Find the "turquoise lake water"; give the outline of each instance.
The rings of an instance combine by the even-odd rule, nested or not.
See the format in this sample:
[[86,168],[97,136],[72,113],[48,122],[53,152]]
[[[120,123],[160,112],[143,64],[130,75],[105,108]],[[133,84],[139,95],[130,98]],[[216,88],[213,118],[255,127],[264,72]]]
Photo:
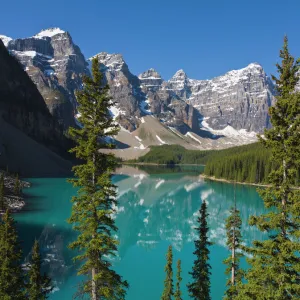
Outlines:
[[[226,278],[224,274],[225,267],[222,262],[229,254],[225,247],[226,238],[224,221],[229,214],[229,210],[233,203],[234,190],[233,185],[219,182],[205,181],[198,176],[201,170],[191,167],[187,170],[176,169],[169,172],[165,169],[154,167],[141,169],[126,167],[113,179],[118,187],[118,199],[119,203],[116,221],[119,230],[116,234],[120,242],[118,258],[114,262],[114,267],[130,284],[126,299],[131,300],[159,300],[163,289],[165,257],[168,245],[173,245],[174,253],[174,270],[178,259],[182,260],[182,283],[183,299],[188,299],[186,288],[186,284],[190,279],[188,273],[192,269],[194,245],[196,221],[202,200],[207,200],[209,216],[208,221],[210,229],[209,236],[214,245],[210,248],[212,272],[211,281],[211,294],[213,300],[222,299],[226,282]],[[28,179],[32,184],[31,188],[25,190],[27,201],[26,211],[15,215],[26,257],[35,238],[39,240],[44,261],[44,267],[55,283],[55,292],[51,295],[50,300],[70,300],[76,291],[76,284],[81,280],[76,275],[76,268],[72,263],[72,251],[67,249],[67,245],[76,237],[66,220],[70,215],[71,204],[70,199],[77,191],[63,178],[43,178],[41,179]],[[263,239],[263,234],[248,225],[247,221],[250,215],[261,214],[263,210],[263,204],[254,187],[237,185],[236,190],[237,207],[241,212],[243,223],[242,233],[246,244],[250,244],[253,239]]]

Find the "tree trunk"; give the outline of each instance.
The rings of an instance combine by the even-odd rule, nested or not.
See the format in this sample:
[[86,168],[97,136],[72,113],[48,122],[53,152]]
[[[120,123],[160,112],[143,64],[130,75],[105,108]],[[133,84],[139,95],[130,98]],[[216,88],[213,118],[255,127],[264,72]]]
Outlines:
[[[285,239],[286,237],[285,225],[286,223],[286,191],[284,191],[284,195],[281,202],[282,204],[282,234]],[[286,162],[283,158],[283,184],[285,184],[287,177],[287,169]]]
[[96,273],[96,269],[94,268],[92,268],[92,300],[97,300],[97,296],[96,281],[94,280]]
[[[96,270],[97,269],[93,267],[91,271],[92,271],[92,300],[97,300],[97,287],[95,277],[97,273]],[[95,185],[95,173],[93,173],[92,176],[92,183],[94,187]],[[93,163],[95,166],[95,154],[93,154]],[[94,234],[92,237],[93,240],[94,236]]]
[[231,281],[232,287],[235,283],[235,229],[233,230],[232,247],[232,264],[231,277]]

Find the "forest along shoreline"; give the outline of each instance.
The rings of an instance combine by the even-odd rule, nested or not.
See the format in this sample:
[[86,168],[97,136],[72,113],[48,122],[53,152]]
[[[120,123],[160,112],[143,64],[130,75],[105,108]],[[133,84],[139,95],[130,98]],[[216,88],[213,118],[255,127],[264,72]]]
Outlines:
[[[246,182],[242,182],[231,180],[226,179],[222,178],[217,178],[213,176],[209,176],[204,174],[200,174],[199,177],[203,179],[219,182],[222,182],[230,184],[234,184],[245,185],[261,187],[271,187],[271,185],[270,184],[254,183]],[[300,187],[293,186],[292,189],[296,190],[300,190]]]
[[234,184],[245,185],[261,187],[270,187],[271,185],[259,183],[242,182],[231,180],[230,180],[222,178],[217,178],[213,176],[209,176],[204,174],[200,174],[199,176],[200,178],[212,181],[228,183],[229,184]]

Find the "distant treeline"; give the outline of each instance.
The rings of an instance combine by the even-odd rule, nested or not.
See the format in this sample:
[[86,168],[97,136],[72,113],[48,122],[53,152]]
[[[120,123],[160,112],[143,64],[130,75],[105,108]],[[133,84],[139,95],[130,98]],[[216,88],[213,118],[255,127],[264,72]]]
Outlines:
[[253,144],[245,145],[217,151],[209,157],[204,170],[205,175],[212,176],[229,180],[241,182],[260,183],[266,183],[269,175],[272,169],[276,168],[276,166],[271,159],[271,152],[258,142]]
[[247,145],[234,147],[222,150],[199,151],[195,150],[188,150],[181,146],[175,145],[152,146],[150,151],[145,155],[134,161],[134,162],[145,163],[153,163],[170,165],[179,164],[205,164],[204,175],[211,176],[228,180],[253,183],[266,183],[269,175],[272,169],[276,168],[276,166],[271,159],[271,152],[259,143],[254,143]]
[[130,162],[148,163],[163,164],[170,166],[178,164],[197,164],[201,165],[206,164],[208,159],[209,155],[216,151],[213,150],[207,151],[188,150],[181,146],[177,145],[163,145],[159,146],[151,146],[151,150],[145,155],[136,160]]

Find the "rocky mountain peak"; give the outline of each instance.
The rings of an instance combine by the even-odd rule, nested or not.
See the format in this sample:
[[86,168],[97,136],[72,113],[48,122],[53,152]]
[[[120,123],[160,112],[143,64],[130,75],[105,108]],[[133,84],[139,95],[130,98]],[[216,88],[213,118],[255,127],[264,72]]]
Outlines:
[[37,87],[42,95],[50,111],[66,128],[74,124],[74,115],[76,111],[76,105],[75,90],[80,89],[82,84],[82,74],[89,74],[86,61],[78,46],[75,45],[69,33],[58,28],[50,28],[44,30],[32,37],[10,40],[6,38],[6,46],[10,53],[18,59]]
[[157,80],[158,79],[162,79],[161,75],[160,75],[155,69],[151,68],[150,69],[142,73],[138,76],[140,80],[149,79],[153,79]]
[[102,64],[111,71],[118,72],[128,68],[128,67],[122,55],[120,54],[114,54],[116,53],[111,54],[106,52],[102,52],[98,54],[97,54],[89,59],[91,61],[92,59],[97,57],[99,61],[100,64]]
[[148,90],[154,91],[160,88],[163,82],[163,80],[161,76],[155,69],[152,68],[142,73],[138,76],[140,81],[141,86],[145,91]]
[[48,38],[46,37],[50,38],[58,34],[61,34],[66,33],[66,32],[57,27],[52,27],[54,28],[50,28],[42,30],[42,31],[32,37],[35,38]]
[[177,71],[169,81],[182,80],[186,80],[188,77],[184,70],[182,69],[181,69]]
[[170,89],[180,91],[186,89],[188,84],[188,77],[184,70],[180,69],[181,70],[178,70],[168,82]]
[[7,47],[8,43],[13,39],[9,37],[4,35],[0,35],[0,38],[5,46]]

